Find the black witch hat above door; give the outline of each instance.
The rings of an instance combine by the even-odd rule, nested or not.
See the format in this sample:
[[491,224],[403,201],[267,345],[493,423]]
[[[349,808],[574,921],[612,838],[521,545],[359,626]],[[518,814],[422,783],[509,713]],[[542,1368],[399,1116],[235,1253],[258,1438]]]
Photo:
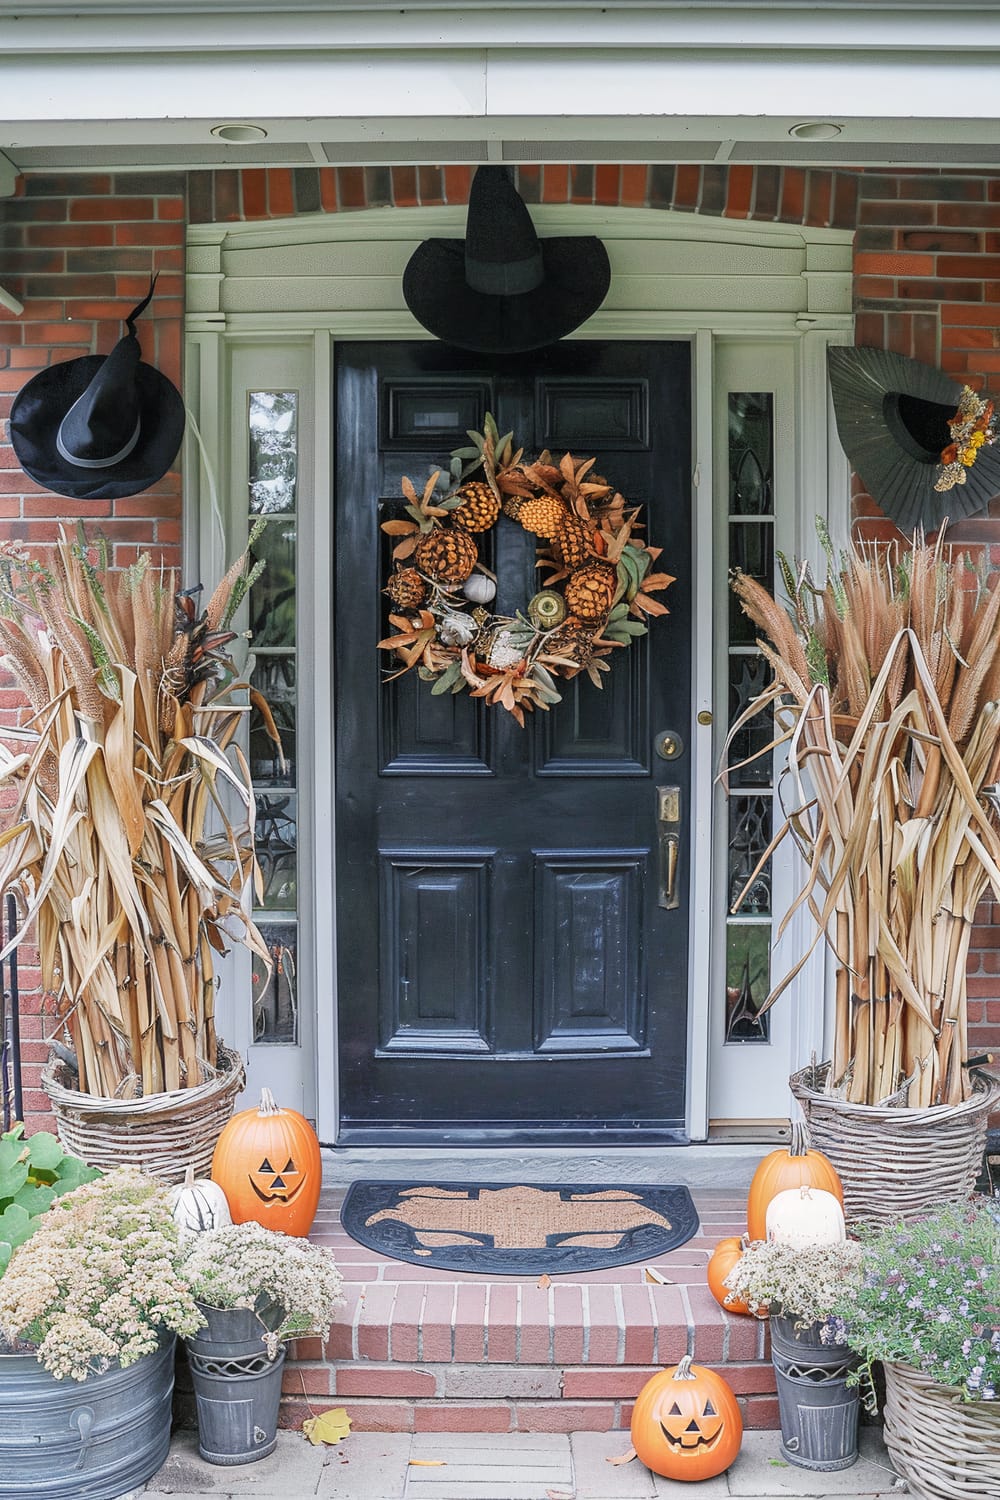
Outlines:
[[581,324],[600,306],[610,286],[610,267],[604,243],[592,236],[537,238],[530,214],[503,166],[480,166],[474,176],[470,192],[465,240],[435,239],[424,241],[411,256],[403,275],[403,296],[417,320],[440,340],[461,348],[495,354],[523,352],[552,345]]
[[108,355],[85,356],[51,365],[29,380],[14,400],[10,418],[11,442],[23,470],[51,492],[78,499],[124,498],[148,489],[168,470],[178,452],[185,425],[183,399],[174,385],[154,367],[144,362],[134,324],[153,296],[155,275],[145,298],[126,316],[127,332]]
[[1000,493],[1000,444],[994,445],[995,414],[992,401],[928,365],[881,348],[832,348],[828,352],[828,364],[838,433],[848,459],[881,509],[904,532],[919,526],[934,530],[946,516],[953,521],[985,508],[991,498]]

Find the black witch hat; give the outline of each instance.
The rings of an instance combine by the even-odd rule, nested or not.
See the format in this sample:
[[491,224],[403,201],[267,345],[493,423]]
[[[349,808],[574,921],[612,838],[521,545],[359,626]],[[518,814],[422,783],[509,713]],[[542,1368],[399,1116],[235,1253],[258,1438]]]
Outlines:
[[175,386],[155,368],[143,362],[134,323],[152,298],[155,276],[147,295],[126,317],[128,331],[108,355],[87,356],[49,366],[31,379],[16,396],[10,415],[10,438],[21,466],[34,480],[55,493],[78,499],[124,498],[147,489],[165,473],[177,455],[184,429],[184,403]]
[[1000,490],[1000,445],[993,445],[993,404],[933,367],[884,349],[833,347],[828,350],[828,364],[838,432],[846,455],[874,500],[903,532],[919,526],[934,530],[946,516],[953,521],[983,509]]
[[435,239],[424,241],[412,255],[403,273],[403,298],[419,322],[439,339],[465,349],[496,354],[521,352],[552,345],[582,323],[599,307],[607,293],[612,275],[604,244],[596,236],[537,238],[528,210],[503,166],[480,166],[474,176],[470,192],[465,240]]

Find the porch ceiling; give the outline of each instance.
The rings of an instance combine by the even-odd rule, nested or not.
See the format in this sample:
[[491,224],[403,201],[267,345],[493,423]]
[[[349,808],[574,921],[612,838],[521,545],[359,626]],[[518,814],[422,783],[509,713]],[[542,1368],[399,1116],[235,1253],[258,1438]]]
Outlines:
[[[1000,164],[1000,122],[996,92],[1000,20],[995,0],[942,7],[936,0],[748,4],[733,0],[664,4],[517,0],[499,7],[465,0],[357,0],[351,5],[318,0],[283,5],[275,0],[21,0],[0,0],[0,150],[16,170],[60,170],[479,161],[664,161],[985,168]],[[267,133],[257,144],[232,146],[212,137],[212,126],[236,121],[258,123]],[[794,139],[789,130],[809,121],[840,126],[834,139]]]

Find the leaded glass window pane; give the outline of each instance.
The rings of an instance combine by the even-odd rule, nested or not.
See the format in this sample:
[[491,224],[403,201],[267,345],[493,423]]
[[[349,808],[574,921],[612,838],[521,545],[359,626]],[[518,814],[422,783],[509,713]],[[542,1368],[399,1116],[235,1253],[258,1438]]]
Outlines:
[[250,460],[249,467],[250,512],[255,515],[293,512],[296,505],[298,451],[297,446],[297,392],[251,392],[249,399]]
[[258,925],[271,959],[271,972],[255,956],[253,974],[253,1037],[256,1044],[296,1044],[298,1039],[297,940],[297,925],[293,922],[262,922]]
[[770,944],[771,928],[769,923],[740,922],[730,923],[727,933],[726,972],[726,1041],[730,1043],[760,1043],[768,1041],[768,1015],[759,1018],[757,1012],[770,990]]

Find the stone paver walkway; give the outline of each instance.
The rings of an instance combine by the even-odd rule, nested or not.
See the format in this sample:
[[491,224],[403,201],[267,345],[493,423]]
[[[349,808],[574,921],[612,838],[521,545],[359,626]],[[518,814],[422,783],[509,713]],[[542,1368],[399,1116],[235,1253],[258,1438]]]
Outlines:
[[280,1432],[276,1453],[257,1463],[227,1469],[201,1461],[194,1432],[176,1433],[167,1462],[147,1487],[146,1496],[172,1496],[174,1500],[255,1496],[259,1500],[303,1500],[314,1496],[329,1500],[677,1500],[684,1495],[689,1500],[785,1500],[789,1497],[849,1497],[866,1500],[903,1495],[906,1489],[891,1468],[878,1429],[863,1428],[860,1459],[853,1467],[836,1473],[818,1473],[787,1465],[780,1458],[777,1432],[746,1432],[740,1456],[726,1474],[702,1483],[674,1483],[652,1475],[638,1460],[616,1467],[606,1460],[628,1450],[628,1435],[622,1432],[559,1434],[353,1433],[334,1448],[313,1448],[300,1433]]

